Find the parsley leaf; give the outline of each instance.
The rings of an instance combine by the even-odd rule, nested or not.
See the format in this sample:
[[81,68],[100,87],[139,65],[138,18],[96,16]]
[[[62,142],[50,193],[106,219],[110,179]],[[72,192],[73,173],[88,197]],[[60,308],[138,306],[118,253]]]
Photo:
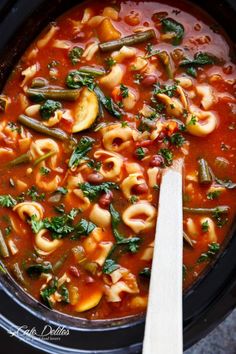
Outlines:
[[75,65],[79,62],[84,51],[81,47],[76,46],[74,47],[69,51],[68,56],[72,64]]
[[165,165],[167,166],[171,166],[173,162],[173,152],[167,148],[163,148],[159,150],[158,154],[159,154],[163,157],[165,161]]
[[185,139],[183,135],[179,133],[175,133],[171,135],[170,140],[171,144],[176,145],[174,146],[180,147],[185,143]]
[[35,278],[39,277],[42,273],[48,273],[52,271],[52,266],[50,262],[46,261],[45,262],[33,264],[29,266],[26,270],[27,273],[31,278]]
[[108,67],[109,68],[110,68],[116,64],[116,60],[115,59],[111,57],[107,57],[105,60],[106,64]]
[[84,159],[86,155],[92,148],[93,142],[94,144],[94,139],[91,138],[86,136],[83,136],[80,140],[78,144],[74,150],[71,156],[68,164],[70,168],[74,168],[78,166],[83,159]]
[[17,203],[17,202],[12,196],[8,194],[9,195],[0,195],[0,205],[1,207],[5,207],[10,208],[16,205]]
[[27,194],[26,192],[27,196],[29,196],[32,200],[33,201],[43,201],[45,198],[45,193],[39,194],[37,188],[34,186],[32,186],[29,190],[28,188]]
[[218,199],[219,195],[220,197],[221,191],[215,190],[215,191],[207,193],[207,199],[212,200]]
[[94,201],[101,193],[105,193],[105,194],[109,193],[110,189],[114,189],[118,190],[119,188],[117,184],[113,182],[105,182],[98,185],[93,185],[87,182],[79,184],[80,189],[83,191],[84,196],[88,197],[91,201]]
[[135,151],[135,156],[139,159],[137,160],[141,160],[145,157],[146,153],[145,155],[145,151],[142,147],[138,147]]
[[121,94],[122,98],[127,98],[129,93],[129,91],[128,87],[123,84],[121,84],[120,87]]
[[85,236],[89,235],[95,228],[97,226],[93,223],[84,219],[82,219],[75,225],[74,229],[74,233],[72,237],[71,238],[72,240],[76,240],[80,238],[81,236]]
[[214,258],[219,251],[220,249],[220,245],[217,243],[214,242],[208,245],[208,251],[204,253],[201,254],[197,261],[197,263],[201,263],[204,262],[209,261]]
[[201,225],[202,231],[204,232],[208,232],[209,227],[209,223],[207,219],[206,221],[204,221]]

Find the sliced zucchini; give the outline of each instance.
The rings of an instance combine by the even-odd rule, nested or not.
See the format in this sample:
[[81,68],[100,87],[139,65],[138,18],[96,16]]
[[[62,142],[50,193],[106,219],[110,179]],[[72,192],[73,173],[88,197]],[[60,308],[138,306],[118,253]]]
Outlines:
[[100,289],[95,289],[92,293],[85,297],[79,300],[79,301],[75,307],[75,311],[80,312],[88,311],[98,305],[103,295],[103,291]]
[[72,128],[72,132],[75,133],[89,128],[94,122],[99,112],[99,105],[97,97],[95,93],[91,91],[87,88],[83,88],[83,89],[76,104],[75,113],[75,120],[74,124]]

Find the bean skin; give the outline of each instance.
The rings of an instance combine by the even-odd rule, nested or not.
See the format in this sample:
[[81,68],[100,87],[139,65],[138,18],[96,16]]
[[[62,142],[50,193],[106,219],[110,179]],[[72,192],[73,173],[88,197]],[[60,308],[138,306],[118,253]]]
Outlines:
[[136,185],[132,188],[132,192],[134,192],[136,194],[141,195],[139,194],[144,194],[148,192],[148,187],[146,183],[142,183],[138,185]]
[[101,196],[98,203],[99,203],[99,204],[102,208],[106,208],[111,204],[113,197],[113,193],[111,191],[108,193],[106,193]]
[[87,178],[87,181],[92,184],[100,184],[103,180],[104,179],[102,175],[99,173],[91,173],[93,174],[89,174]]
[[150,87],[151,86],[157,81],[157,77],[155,75],[149,74],[150,75],[146,75],[142,81],[142,85],[146,87]]
[[150,164],[151,167],[159,167],[163,165],[164,163],[164,158],[160,155],[153,155],[152,159],[151,159],[149,164]]

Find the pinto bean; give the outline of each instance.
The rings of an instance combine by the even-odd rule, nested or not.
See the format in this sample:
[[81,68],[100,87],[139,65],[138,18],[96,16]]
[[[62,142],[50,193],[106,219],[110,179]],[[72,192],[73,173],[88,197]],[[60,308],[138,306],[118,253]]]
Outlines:
[[144,194],[148,192],[148,187],[146,183],[142,183],[138,185],[136,185],[132,188],[132,192],[139,195],[140,194]]
[[149,74],[150,75],[146,75],[142,81],[142,85],[146,87],[150,87],[151,86],[157,81],[157,77],[155,75]]
[[103,208],[107,208],[110,204],[112,202],[113,196],[113,194],[110,190],[109,193],[106,193],[101,196],[98,203],[99,203],[99,205]]
[[151,167],[158,167],[164,164],[164,158],[160,155],[153,155],[152,159],[151,159],[149,164],[150,164]]
[[89,174],[87,178],[87,181],[92,184],[98,184],[102,182],[103,181],[103,177],[100,173],[96,172],[96,173]]

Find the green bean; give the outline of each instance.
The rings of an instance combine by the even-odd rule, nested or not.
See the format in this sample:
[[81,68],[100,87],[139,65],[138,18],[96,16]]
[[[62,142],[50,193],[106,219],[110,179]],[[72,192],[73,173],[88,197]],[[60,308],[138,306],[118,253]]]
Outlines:
[[108,112],[116,118],[119,119],[121,118],[122,114],[119,107],[112,99],[113,98],[106,97],[101,89],[97,86],[96,86],[94,90],[94,91],[97,96],[99,100]]
[[47,152],[49,153],[42,155],[44,156],[41,156],[37,159],[34,161],[33,166],[34,167],[49,157],[53,156],[55,153],[54,151],[50,151],[52,152]]
[[223,214],[227,214],[229,212],[230,208],[229,206],[226,206],[222,205],[224,206],[219,206],[212,208],[196,208],[184,207],[183,210],[184,212],[196,214],[212,214],[216,213]]
[[54,273],[58,272],[65,262],[69,255],[68,251],[67,253],[64,254],[53,266],[53,271]]
[[101,76],[105,74],[106,73],[105,69],[101,68],[92,67],[88,66],[83,66],[85,67],[80,67],[78,71],[83,73],[95,76]]
[[44,87],[48,85],[48,81],[45,78],[37,77],[33,79],[31,84],[31,88],[40,88]]
[[4,258],[6,258],[10,256],[7,245],[5,241],[1,231],[0,232],[0,255]]
[[194,246],[194,242],[184,231],[183,233],[183,237],[184,239],[188,244],[189,245],[192,247]]
[[30,162],[32,158],[30,153],[28,150],[28,152],[21,155],[16,158],[8,163],[7,166],[9,167],[13,167],[19,165],[19,164],[28,163]]
[[25,126],[39,133],[41,133],[55,138],[59,140],[61,140],[65,142],[69,142],[71,139],[69,135],[65,132],[64,131],[57,128],[49,128],[45,126],[40,122],[39,121],[22,114],[21,114],[18,119],[19,122]]
[[208,184],[212,182],[212,177],[210,169],[208,164],[206,160],[202,158],[198,160],[198,179],[200,184]]
[[26,285],[26,281],[20,268],[18,263],[14,263],[16,264],[13,264],[12,269],[12,271],[16,278],[22,285]]
[[49,99],[55,100],[76,101],[78,98],[80,94],[80,90],[78,89],[62,89],[44,88],[40,88],[36,89],[32,88],[28,88],[26,91],[26,95],[34,101],[38,102]]
[[135,34],[116,40],[105,42],[99,44],[99,47],[102,52],[106,52],[111,51],[118,50],[123,46],[128,46],[137,44],[148,41],[150,39],[154,38],[155,36],[155,31],[152,29],[143,32],[139,32]]
[[164,67],[167,75],[169,79],[173,79],[173,72],[171,66],[170,58],[169,54],[165,51],[164,51],[157,53],[157,55]]

